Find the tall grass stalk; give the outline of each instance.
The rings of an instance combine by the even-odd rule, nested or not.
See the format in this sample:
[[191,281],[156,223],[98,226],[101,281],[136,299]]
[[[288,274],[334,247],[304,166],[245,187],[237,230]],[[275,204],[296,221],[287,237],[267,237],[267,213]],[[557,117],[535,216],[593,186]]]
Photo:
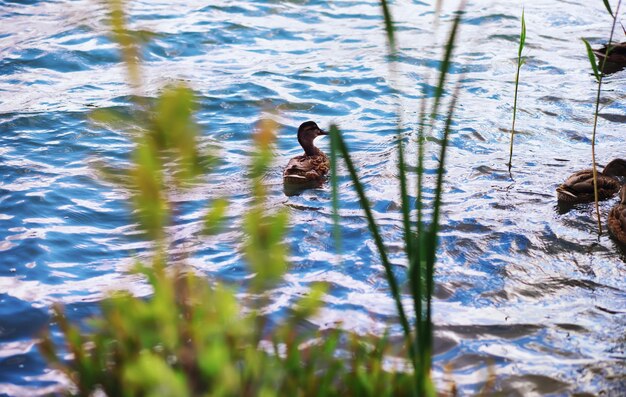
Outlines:
[[[415,207],[411,205],[411,198],[408,193],[409,179],[411,175],[406,164],[404,139],[400,133],[397,138],[398,166],[404,247],[409,264],[408,279],[415,317],[413,327],[409,325],[400,290],[381,235],[380,227],[375,221],[364,186],[360,179],[346,143],[338,127],[334,125],[331,128],[331,149],[333,162],[332,167],[337,168],[337,153],[345,163],[351,180],[365,214],[369,228],[380,256],[395,304],[414,371],[415,394],[432,396],[436,394],[430,375],[432,356],[433,333],[432,320],[432,296],[434,288],[434,271],[438,242],[439,220],[441,212],[446,153],[460,82],[457,86],[447,109],[444,128],[440,140],[439,163],[436,170],[435,196],[431,203],[433,213],[429,224],[424,223],[424,212],[426,207],[423,202],[425,142],[425,135],[433,135],[446,82],[452,63],[452,55],[466,1],[461,1],[446,43],[432,102],[430,112],[426,113],[426,101],[422,100],[417,138],[417,169],[415,173],[417,190]],[[381,1],[392,60],[395,56],[395,30],[386,1]],[[333,190],[337,189],[337,180],[333,179]]]
[[611,50],[614,32],[622,0],[618,1],[615,13],[613,13],[608,0],[603,0],[605,6],[610,15],[612,16],[613,20],[605,57],[601,60],[598,69],[596,58],[588,41],[582,38],[585,45],[592,70],[598,84],[597,88],[595,106],[593,127],[591,147],[593,176],[594,194],[594,201],[597,219],[598,231],[601,236],[602,232],[602,225],[599,208],[599,196],[597,180],[597,166],[595,152],[595,146],[601,91],[604,74],[605,65]]
[[510,146],[510,153],[508,165],[509,172],[511,171],[512,163],[513,150],[515,130],[516,115],[517,109],[518,90],[520,73],[521,67],[524,62],[524,58],[522,58],[522,52],[524,48],[525,44],[526,36],[526,27],[525,20],[524,11],[523,9],[521,20],[521,28],[519,45],[518,50],[518,58],[516,75],[515,80],[515,89],[514,98],[513,115],[511,131]]

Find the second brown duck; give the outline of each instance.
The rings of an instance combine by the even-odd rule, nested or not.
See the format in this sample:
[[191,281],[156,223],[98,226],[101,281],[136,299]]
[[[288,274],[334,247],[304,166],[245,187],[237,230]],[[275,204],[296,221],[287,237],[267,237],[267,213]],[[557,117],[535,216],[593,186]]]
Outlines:
[[[586,169],[577,172],[567,178],[565,182],[556,189],[558,200],[562,202],[574,204],[594,201],[593,173],[591,169]],[[619,190],[621,186],[620,182],[616,177],[626,177],[626,160],[622,159],[615,159],[608,163],[602,172],[597,174],[598,192],[599,200],[605,200],[615,195]]]
[[602,62],[601,61],[606,58],[605,73],[613,73],[626,67],[626,42],[622,43],[617,43],[611,44],[611,51],[608,51],[608,57],[607,52],[608,47],[605,46],[597,50],[593,50],[593,53],[598,57],[598,61]]

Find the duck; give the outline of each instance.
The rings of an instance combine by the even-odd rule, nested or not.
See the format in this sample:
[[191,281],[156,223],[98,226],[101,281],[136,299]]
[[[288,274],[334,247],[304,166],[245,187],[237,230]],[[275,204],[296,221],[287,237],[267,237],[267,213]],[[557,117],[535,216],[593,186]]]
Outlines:
[[328,132],[324,131],[313,121],[306,121],[299,126],[297,134],[297,138],[299,143],[304,150],[304,154],[293,158],[289,161],[283,173],[283,180],[285,185],[308,187],[309,186],[314,187],[318,186],[324,181],[326,176],[330,169],[330,162],[328,157],[319,149],[314,144],[314,140],[319,136],[328,135]]
[[613,207],[609,213],[608,220],[608,226],[610,234],[617,240],[622,244],[626,245],[626,187],[622,187],[620,194],[620,203]]
[[605,73],[613,73],[622,69],[626,67],[626,42],[621,42],[623,43],[612,44],[608,55],[607,57],[607,52],[608,46],[604,45],[601,49],[593,50],[594,54],[598,57],[599,65],[601,65],[601,61],[606,58]]
[[[557,197],[559,202],[574,204],[590,202],[594,201],[593,173],[592,169],[586,169],[577,172],[566,179],[564,183],[557,187]],[[606,165],[602,172],[597,174],[598,192],[598,200],[605,200],[614,196],[621,189],[621,184],[617,177],[626,177],[626,160],[622,159],[614,159]]]

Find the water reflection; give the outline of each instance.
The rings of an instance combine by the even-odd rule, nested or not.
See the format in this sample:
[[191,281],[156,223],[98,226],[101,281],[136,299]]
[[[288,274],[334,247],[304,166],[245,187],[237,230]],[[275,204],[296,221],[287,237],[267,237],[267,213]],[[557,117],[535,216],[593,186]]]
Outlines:
[[325,179],[319,180],[307,181],[299,184],[293,183],[284,182],[283,187],[283,191],[286,196],[294,196],[299,195],[305,191],[311,189],[321,188],[324,184],[328,182],[326,177]]

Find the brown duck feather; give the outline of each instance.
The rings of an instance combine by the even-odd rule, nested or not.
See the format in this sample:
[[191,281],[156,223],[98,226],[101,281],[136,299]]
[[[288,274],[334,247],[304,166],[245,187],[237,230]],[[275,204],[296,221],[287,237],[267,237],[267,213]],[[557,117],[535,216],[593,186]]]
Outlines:
[[313,182],[322,180],[328,172],[330,168],[330,162],[328,158],[325,154],[320,152],[319,154],[312,156],[303,155],[292,158],[285,169],[283,176],[285,182],[296,184]]
[[622,188],[620,193],[621,199],[620,203],[611,209],[608,218],[608,227],[611,235],[621,243],[626,245],[626,188]]

